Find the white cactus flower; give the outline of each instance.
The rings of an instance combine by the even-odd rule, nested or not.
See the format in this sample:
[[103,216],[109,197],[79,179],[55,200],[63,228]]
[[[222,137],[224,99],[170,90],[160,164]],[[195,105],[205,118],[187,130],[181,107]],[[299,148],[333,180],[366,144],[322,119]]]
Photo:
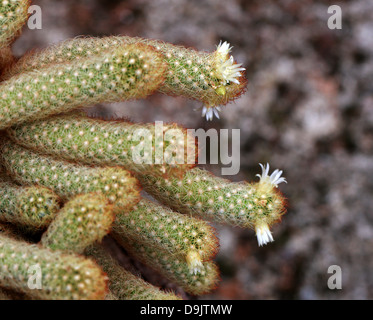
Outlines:
[[283,177],[281,177],[281,176],[283,172],[282,170],[276,169],[270,176],[268,175],[269,171],[270,168],[268,162],[264,167],[262,164],[258,164],[260,165],[262,169],[262,173],[261,175],[259,174],[255,175],[258,176],[260,179],[260,183],[266,183],[271,185],[272,186],[277,188],[278,186],[278,184],[283,183],[281,182],[287,183],[286,179]]
[[214,107],[210,107],[204,106],[202,109],[202,117],[206,117],[207,122],[208,121],[213,119],[214,115],[215,115],[216,118],[220,119],[219,113],[217,112],[221,111],[220,107],[218,106]]
[[203,262],[202,264],[201,258],[198,252],[194,251],[190,251],[187,255],[186,260],[188,264],[190,272],[190,273],[195,275],[203,271],[204,269]]
[[222,41],[220,41],[219,46],[218,44],[216,52],[220,54],[224,57],[225,57],[229,54],[233,47],[231,47],[229,43],[226,41],[222,43]]
[[231,82],[239,84],[239,80],[238,79],[241,75],[240,71],[243,71],[247,69],[241,67],[243,64],[235,64],[233,56],[228,56],[232,48],[228,42],[221,43],[221,40],[217,47],[217,51],[218,62],[217,66],[218,72],[221,76],[224,81],[224,85]]
[[241,75],[240,71],[246,70],[247,69],[241,67],[242,64],[236,64],[235,65],[233,56],[229,56],[231,57],[227,60],[223,62],[218,66],[218,70],[222,76],[223,79],[225,80],[226,84],[232,82],[238,84],[240,83],[238,79]]
[[265,245],[270,242],[273,242],[274,240],[272,235],[269,229],[269,226],[265,223],[261,223],[256,226],[255,229],[258,242],[258,245],[261,246]]

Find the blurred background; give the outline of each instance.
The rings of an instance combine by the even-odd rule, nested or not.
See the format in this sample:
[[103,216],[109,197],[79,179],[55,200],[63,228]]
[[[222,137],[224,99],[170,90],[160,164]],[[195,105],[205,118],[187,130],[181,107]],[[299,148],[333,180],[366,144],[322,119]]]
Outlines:
[[[267,1],[255,0],[127,0],[71,0],[59,1],[33,0],[42,10],[42,30],[30,30],[26,27],[12,49],[18,57],[28,50],[80,35],[102,36],[119,34],[159,39],[207,51],[214,51],[220,40],[232,43],[234,58],[246,67],[249,83],[247,92],[235,102],[222,109],[221,120],[206,122],[201,116],[198,102],[156,94],[145,101],[136,101],[96,107],[100,112],[114,112],[135,121],[150,122],[156,120],[179,123],[188,128],[241,129],[241,169],[239,174],[228,178],[235,181],[247,180],[251,182],[260,171],[258,163],[270,163],[272,169],[281,168],[289,184],[279,185],[289,202],[288,212],[273,229],[275,242],[259,249],[254,231],[217,226],[222,249],[216,258],[220,268],[222,280],[217,290],[197,299],[373,299],[373,5],[373,0],[338,1],[286,0]],[[191,299],[177,288],[161,279],[150,270],[136,263],[108,238],[105,243],[124,265],[142,272],[144,278],[165,288],[171,288]],[[338,4],[342,10],[342,30],[330,30],[327,25],[329,5]],[[328,290],[328,267],[336,264],[342,268],[342,290]],[[207,168],[219,176],[221,170],[216,166]]]

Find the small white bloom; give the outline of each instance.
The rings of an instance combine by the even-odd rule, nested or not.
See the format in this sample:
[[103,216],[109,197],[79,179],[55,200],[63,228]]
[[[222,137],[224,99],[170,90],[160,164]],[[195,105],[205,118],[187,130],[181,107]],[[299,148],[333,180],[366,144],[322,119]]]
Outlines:
[[224,57],[226,57],[232,49],[234,47],[231,47],[229,43],[225,41],[225,42],[220,41],[219,45],[217,47],[217,52],[223,56]]
[[218,71],[225,82],[224,84],[231,82],[239,84],[238,79],[241,75],[240,71],[243,71],[247,69],[241,67],[243,64],[235,64],[233,56],[229,56],[229,52],[230,52],[232,48],[228,42],[221,43],[221,40],[217,48],[217,59],[219,60],[217,66]]
[[258,245],[261,246],[265,245],[270,242],[273,242],[274,240],[272,235],[267,224],[266,223],[262,223],[258,225],[257,225],[255,229],[258,242]]
[[190,272],[190,273],[195,275],[203,271],[204,269],[204,267],[199,254],[195,251],[190,251],[187,255],[186,260],[188,264]]
[[233,82],[237,84],[239,84],[239,80],[238,79],[241,75],[240,71],[246,70],[247,69],[241,67],[242,64],[236,64],[235,65],[233,56],[229,56],[231,57],[227,60],[223,62],[218,66],[218,70],[222,76],[226,83]]
[[255,175],[258,176],[260,179],[260,183],[268,183],[277,188],[278,186],[278,184],[283,183],[281,182],[287,183],[286,179],[283,177],[281,177],[281,176],[283,172],[282,170],[276,169],[270,176],[268,175],[269,171],[270,168],[268,162],[265,167],[261,164],[258,165],[260,165],[262,169],[262,173],[261,175],[259,174]]
[[220,119],[219,113],[217,112],[221,111],[220,107],[218,106],[214,107],[210,107],[204,106],[202,109],[202,117],[206,117],[206,120],[212,120],[214,116],[214,114],[216,118]]

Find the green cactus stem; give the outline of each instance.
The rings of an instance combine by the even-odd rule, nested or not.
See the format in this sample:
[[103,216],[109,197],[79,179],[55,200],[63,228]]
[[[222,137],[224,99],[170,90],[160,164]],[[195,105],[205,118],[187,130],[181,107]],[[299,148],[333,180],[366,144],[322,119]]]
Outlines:
[[22,27],[28,19],[28,9],[30,5],[30,0],[2,0],[0,7],[0,49],[9,46],[14,39],[19,35]]
[[133,300],[182,300],[172,292],[164,292],[158,288],[144,281],[144,280],[121,267],[111,256],[104,251],[102,247],[96,245],[87,248],[86,253],[87,256],[93,258],[103,269],[107,273],[109,280],[109,286],[110,292],[106,299]]
[[83,105],[89,105],[102,102],[116,102],[129,99],[146,97],[159,87],[163,80],[166,66],[162,59],[162,55],[156,51],[153,47],[142,44],[131,44],[111,48],[94,57],[68,63],[50,65],[45,68],[20,74],[0,84],[0,130],[16,124],[41,118],[78,108]]
[[182,213],[221,223],[248,228],[255,228],[260,246],[274,240],[268,228],[279,220],[285,212],[285,201],[281,193],[277,191],[277,185],[286,180],[281,177],[282,171],[276,170],[269,176],[269,164],[265,167],[262,166],[263,172],[259,182],[250,184],[245,182],[236,183],[214,176],[207,171],[197,168],[187,171],[183,179],[163,179],[147,175],[139,175],[138,177],[144,189],[162,203],[175,210]]
[[[104,299],[107,291],[107,280],[106,276],[100,268],[91,260],[80,256],[68,254],[58,251],[54,252],[26,242],[15,240],[7,236],[0,232],[0,286],[25,293],[31,297],[38,299],[52,300],[67,299],[78,299],[87,300]],[[37,287],[33,288],[33,275],[41,275],[40,284],[36,283]]]
[[[8,129],[8,134],[13,141],[26,147],[60,158],[90,165],[96,165],[121,166],[130,171],[139,173],[165,177],[172,175],[181,177],[185,171],[195,166],[195,159],[188,159],[188,155],[197,153],[195,143],[195,138],[183,128],[175,124],[163,124],[159,126],[152,124],[136,124],[124,121],[106,121],[89,118],[81,112],[75,112],[71,114],[57,116],[14,127]],[[148,161],[135,158],[134,153],[140,154],[140,151],[136,151],[140,146],[140,139],[152,139],[145,141],[144,151],[149,153]],[[167,157],[175,154],[175,164],[171,164],[173,160]]]
[[118,242],[122,243],[126,242],[128,238],[137,243],[157,249],[158,248],[166,252],[173,257],[188,263],[189,268],[192,273],[197,273],[202,271],[203,267],[202,261],[206,261],[212,259],[215,255],[218,249],[218,241],[215,235],[215,230],[205,221],[175,212],[165,207],[144,198],[130,211],[118,213],[114,222],[112,231]]
[[183,96],[203,102],[205,106],[202,114],[210,121],[214,114],[218,117],[219,105],[224,105],[236,99],[246,90],[247,82],[240,64],[236,64],[230,53],[231,49],[230,45],[225,42],[218,45],[216,51],[212,53],[200,52],[193,49],[175,45],[156,40],[119,36],[121,37],[89,38],[79,38],[68,40],[39,52],[26,55],[12,68],[8,72],[7,77],[23,72],[41,68],[56,63],[65,63],[77,59],[82,60],[89,56],[98,55],[106,48],[113,47],[120,47],[126,44],[136,44],[140,43],[151,46],[164,55],[164,59],[167,63],[167,71],[166,78],[158,91],[171,95]]
[[193,295],[202,295],[210,292],[215,289],[219,280],[220,280],[218,266],[212,261],[203,262],[203,268],[201,268],[201,272],[195,274],[191,272],[188,263],[181,259],[177,259],[165,251],[146,245],[139,244],[139,243],[128,238],[126,240],[123,236],[119,239],[114,236],[115,239],[135,258],[159,273],[170,281],[178,285],[187,292]]
[[85,248],[96,242],[100,242],[105,235],[109,233],[110,229],[115,217],[112,206],[107,204],[107,200],[101,193],[95,194],[87,194],[79,195],[67,202],[43,235],[41,239],[41,244],[53,250],[60,250],[72,253],[83,253]]
[[65,201],[72,197],[83,193],[100,192],[108,199],[109,203],[114,204],[114,209],[127,210],[131,208],[140,200],[139,196],[140,188],[137,180],[131,176],[129,172],[120,168],[114,167],[90,167],[57,160],[48,156],[44,156],[20,146],[14,144],[9,140],[4,139],[0,145],[0,161],[10,176],[16,181],[22,184],[31,185],[36,184],[51,189]]

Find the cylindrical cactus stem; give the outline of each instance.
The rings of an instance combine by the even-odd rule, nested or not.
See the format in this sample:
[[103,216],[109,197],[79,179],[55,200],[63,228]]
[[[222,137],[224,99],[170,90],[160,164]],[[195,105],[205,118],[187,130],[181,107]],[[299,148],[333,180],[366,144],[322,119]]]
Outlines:
[[0,130],[16,124],[75,109],[83,105],[88,105],[103,102],[116,102],[129,99],[145,97],[157,89],[164,79],[165,65],[162,59],[162,54],[158,53],[153,47],[142,44],[130,44],[109,49],[96,56],[79,61],[75,60],[69,63],[50,65],[43,69],[20,74],[0,84]]
[[68,201],[60,211],[55,219],[50,225],[47,230],[43,235],[41,239],[41,244],[53,250],[60,250],[73,253],[83,253],[84,249],[96,242],[100,242],[105,235],[109,233],[112,224],[114,220],[115,216],[112,206],[107,204],[107,199],[100,193],[81,194]]
[[203,268],[203,262],[212,259],[216,253],[218,248],[218,241],[215,235],[215,230],[205,221],[175,212],[165,207],[144,198],[130,211],[118,213],[112,228],[112,232],[119,243],[126,242],[128,238],[137,243],[151,247],[154,249],[158,248],[167,252],[173,257],[181,260],[187,263],[191,272],[196,273],[201,272]]
[[14,39],[19,35],[22,27],[28,19],[28,9],[30,5],[30,0],[7,0],[1,1],[0,10],[0,49],[9,46]]
[[220,279],[217,265],[212,261],[203,262],[203,267],[200,273],[195,274],[191,272],[188,264],[183,260],[175,257],[166,251],[146,245],[140,244],[128,238],[125,242],[123,237],[121,237],[120,244],[135,258],[159,273],[170,281],[178,285],[187,292],[193,295],[199,295],[206,294],[215,289]]
[[[90,246],[86,251],[86,255],[94,259],[103,269],[106,273],[109,279],[109,289],[112,296],[120,300],[182,300],[172,292],[165,292],[147,282],[123,268],[107,253],[98,245]],[[112,299],[110,296],[106,298]]]
[[[175,124],[152,123],[146,124],[138,124],[122,121],[105,121],[98,119],[93,119],[85,116],[83,112],[76,112],[69,114],[61,115],[13,127],[8,129],[9,136],[17,143],[29,148],[64,159],[87,164],[116,166],[120,166],[133,172],[165,177],[172,175],[181,177],[185,171],[195,166],[195,156],[197,152],[195,137],[188,133],[187,130]],[[140,155],[143,150],[144,155]]]
[[245,69],[241,68],[241,64],[236,64],[233,57],[229,55],[231,49],[228,43],[219,44],[216,51],[212,53],[200,52],[195,50],[158,41],[142,39],[142,43],[148,43],[152,45],[165,55],[165,59],[168,64],[167,79],[158,91],[165,93],[165,94],[182,96],[200,101],[204,104],[202,111],[202,116],[206,116],[206,120],[212,120],[214,115],[219,118],[218,111],[220,111],[219,106],[224,105],[236,99],[246,90],[247,82],[243,72]]
[[125,44],[136,44],[140,43],[153,46],[158,51],[164,55],[164,59],[167,63],[166,79],[160,87],[158,91],[172,95],[179,95],[198,100],[204,103],[203,114],[208,120],[213,118],[214,113],[218,117],[219,105],[224,105],[240,96],[246,90],[247,82],[240,64],[236,64],[230,53],[232,47],[226,42],[218,44],[216,52],[211,53],[201,52],[191,49],[156,40],[120,36],[116,37],[72,39],[50,47],[40,52],[26,55],[13,67],[8,72],[7,77],[23,72],[44,67],[54,63],[65,63],[78,59],[83,60],[88,56],[100,54],[107,47],[119,47]]
[[60,251],[55,252],[29,243],[12,239],[0,232],[0,286],[20,291],[34,298],[50,300],[69,299],[80,299],[84,300],[91,299],[104,299],[107,291],[107,277],[99,267],[91,260],[77,255],[67,254]]
[[70,163],[45,156],[39,154],[17,145],[8,140],[4,139],[0,144],[0,161],[10,176],[16,181],[22,184],[31,185],[35,184],[46,187],[52,190],[64,200],[66,200],[79,194],[95,192],[101,193],[108,199],[109,203],[114,205],[114,209],[128,210],[140,200],[140,188],[137,180],[131,176],[129,172],[118,167],[92,167]]
[[27,187],[23,186],[19,186],[9,181],[4,180],[0,178],[0,221],[12,223],[19,226],[27,227],[31,227],[37,230],[46,228],[55,217],[60,207],[59,203],[60,201],[59,197],[52,191],[44,187],[36,186],[31,186]]
[[245,228],[255,228],[258,240],[260,246],[274,240],[269,229],[271,225],[278,221],[285,212],[285,201],[281,193],[277,191],[277,185],[286,180],[281,177],[282,171],[276,170],[269,176],[269,167],[268,163],[266,167],[262,166],[263,171],[259,182],[255,183],[234,183],[225,179],[216,177],[207,171],[197,168],[187,171],[183,179],[164,179],[143,175],[138,177],[144,189],[158,200],[176,211],[220,223],[224,223]]

